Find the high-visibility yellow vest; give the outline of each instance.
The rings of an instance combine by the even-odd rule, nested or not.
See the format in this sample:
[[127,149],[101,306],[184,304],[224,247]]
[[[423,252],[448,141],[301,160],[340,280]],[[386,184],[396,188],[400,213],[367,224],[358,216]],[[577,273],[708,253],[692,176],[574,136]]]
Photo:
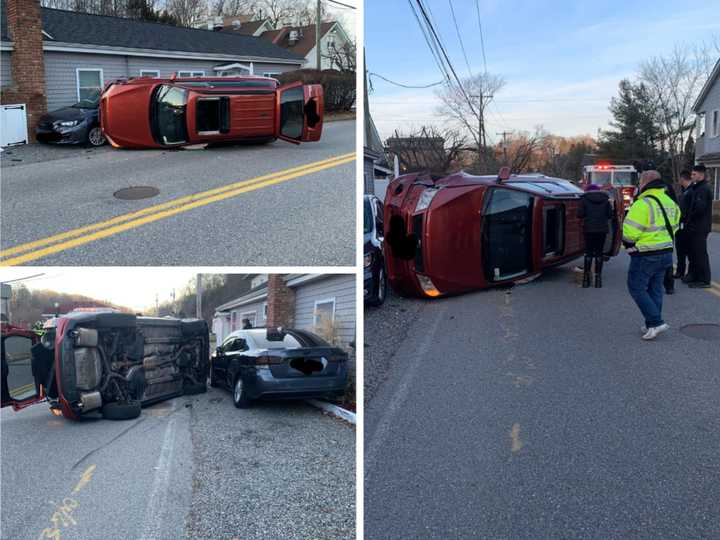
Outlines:
[[665,220],[657,202],[647,197],[651,195],[659,200],[667,216],[670,226],[675,234],[679,228],[680,216],[680,210],[678,206],[665,192],[664,188],[653,188],[643,191],[630,208],[623,223],[623,241],[634,244],[639,253],[668,250],[673,248],[673,242],[665,224]]

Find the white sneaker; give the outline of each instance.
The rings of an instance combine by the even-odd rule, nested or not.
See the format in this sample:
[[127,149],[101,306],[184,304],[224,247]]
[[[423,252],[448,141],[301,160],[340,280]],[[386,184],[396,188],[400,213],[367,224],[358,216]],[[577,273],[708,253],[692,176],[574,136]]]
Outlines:
[[666,331],[670,328],[668,324],[663,324],[656,327],[652,327],[646,330],[648,331],[641,337],[645,340],[652,340],[656,338],[660,334]]
[[640,328],[640,332],[643,334],[647,333],[648,328],[644,325],[643,324]]

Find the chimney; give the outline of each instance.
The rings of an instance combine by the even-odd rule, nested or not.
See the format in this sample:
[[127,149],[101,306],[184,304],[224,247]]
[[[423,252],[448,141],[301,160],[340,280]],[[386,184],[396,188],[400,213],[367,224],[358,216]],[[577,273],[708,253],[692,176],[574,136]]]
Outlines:
[[8,87],[3,87],[0,93],[0,100],[3,104],[26,103],[27,120],[30,142],[35,142],[35,128],[41,116],[47,112],[47,98],[45,86],[42,24],[40,4],[39,0],[6,0],[6,12],[8,31],[13,42],[13,50],[11,54],[11,63],[12,85]]
[[287,286],[284,275],[280,274],[268,274],[268,295],[267,299],[268,307],[268,312],[266,324],[267,327],[292,327],[294,323],[295,303],[295,292]]

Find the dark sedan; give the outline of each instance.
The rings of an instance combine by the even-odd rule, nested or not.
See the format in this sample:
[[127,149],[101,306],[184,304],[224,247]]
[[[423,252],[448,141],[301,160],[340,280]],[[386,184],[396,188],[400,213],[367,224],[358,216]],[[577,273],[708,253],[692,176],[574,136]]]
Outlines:
[[233,402],[237,408],[248,408],[253,400],[264,399],[298,399],[322,397],[333,398],[344,394],[348,376],[348,355],[341,349],[331,345],[315,334],[304,330],[256,328],[236,331],[229,335],[213,356],[210,371],[210,384],[214,387],[223,387],[233,392]]
[[387,290],[387,277],[383,252],[383,206],[381,201],[373,195],[364,195],[364,299],[367,304],[374,306],[379,306],[385,301]]
[[99,100],[82,100],[76,104],[47,113],[40,118],[36,131],[37,140],[44,143],[69,144],[88,144],[92,146],[100,146],[105,144],[106,140],[101,130],[99,118]]

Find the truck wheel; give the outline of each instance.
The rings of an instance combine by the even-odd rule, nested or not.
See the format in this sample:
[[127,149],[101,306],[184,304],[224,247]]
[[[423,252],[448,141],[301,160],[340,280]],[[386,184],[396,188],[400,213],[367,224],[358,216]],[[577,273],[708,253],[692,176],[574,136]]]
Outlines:
[[234,385],[233,396],[233,402],[236,408],[247,408],[250,406],[251,402],[247,395],[247,390],[242,380],[242,377],[238,376],[236,380]]
[[139,417],[141,413],[141,405],[140,401],[131,400],[126,402],[111,402],[103,405],[101,413],[103,417],[110,420],[127,420]]

